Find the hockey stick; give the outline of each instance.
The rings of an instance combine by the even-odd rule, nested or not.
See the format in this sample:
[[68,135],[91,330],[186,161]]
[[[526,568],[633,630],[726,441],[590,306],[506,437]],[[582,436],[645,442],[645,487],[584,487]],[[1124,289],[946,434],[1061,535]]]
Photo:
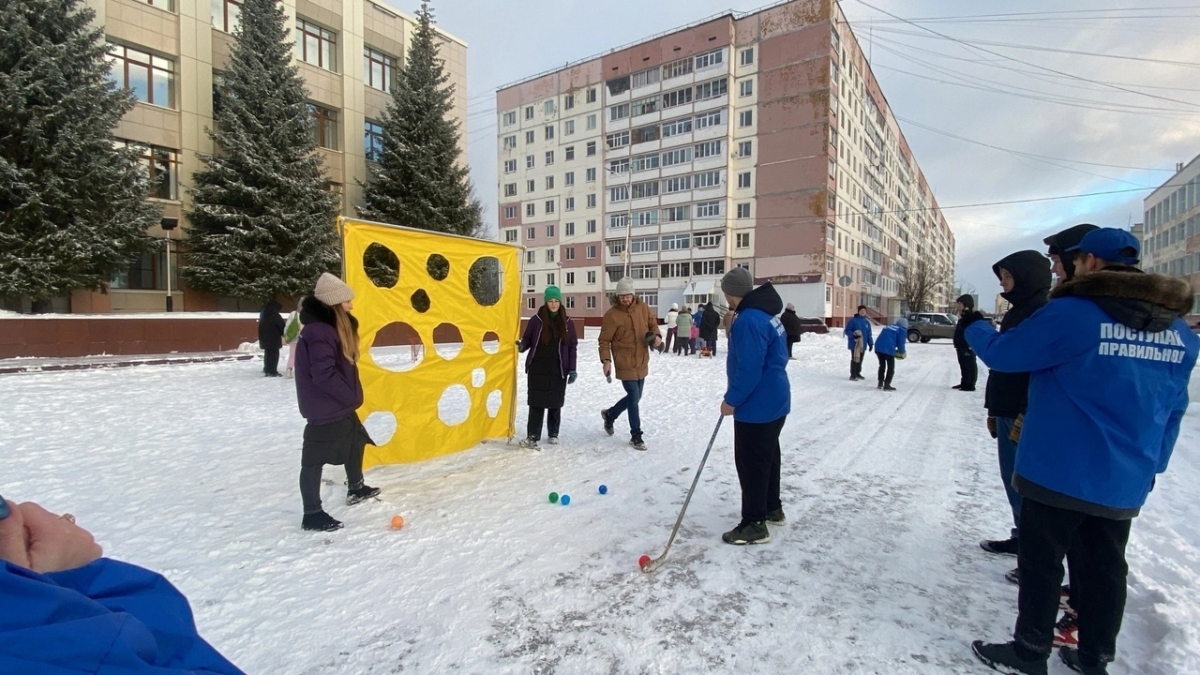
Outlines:
[[724,416],[723,414],[718,420],[711,437],[706,450],[697,469],[696,473],[664,550],[659,557],[646,562],[641,568],[644,573],[651,573],[660,566],[665,559],[676,536],[702,472],[721,426]]

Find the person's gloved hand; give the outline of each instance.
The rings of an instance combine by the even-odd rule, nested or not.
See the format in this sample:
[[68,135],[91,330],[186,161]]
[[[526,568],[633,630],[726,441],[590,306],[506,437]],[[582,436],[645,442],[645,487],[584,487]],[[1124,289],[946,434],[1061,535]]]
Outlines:
[[522,352],[527,351],[528,347],[524,345],[523,341],[519,340],[515,342],[519,353],[524,353]]
[[987,428],[992,438],[995,439],[998,437],[997,426],[995,417],[989,416],[986,421]]
[[868,345],[867,350],[873,352],[873,345]]
[[567,384],[572,384],[576,381],[577,377],[576,371],[572,371],[568,373],[567,380]]
[[902,360],[906,358],[906,353],[903,352],[899,352],[895,354],[895,358],[898,360]]

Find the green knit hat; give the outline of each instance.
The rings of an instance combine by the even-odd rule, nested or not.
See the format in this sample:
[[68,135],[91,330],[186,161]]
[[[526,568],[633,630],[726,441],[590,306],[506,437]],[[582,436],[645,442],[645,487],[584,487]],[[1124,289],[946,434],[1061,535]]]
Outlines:
[[547,302],[551,300],[557,300],[561,305],[562,301],[562,295],[560,289],[556,286],[549,286],[545,289],[544,296],[544,301]]

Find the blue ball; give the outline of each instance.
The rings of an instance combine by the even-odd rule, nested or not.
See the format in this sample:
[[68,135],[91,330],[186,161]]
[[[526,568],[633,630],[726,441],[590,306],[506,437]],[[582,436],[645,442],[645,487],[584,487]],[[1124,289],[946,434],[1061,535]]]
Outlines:
[[571,500],[570,499],[569,495],[563,494],[560,498],[560,503],[565,506],[569,504]]
[[607,494],[608,489],[606,485],[600,485],[598,489],[599,489],[599,493],[602,495]]

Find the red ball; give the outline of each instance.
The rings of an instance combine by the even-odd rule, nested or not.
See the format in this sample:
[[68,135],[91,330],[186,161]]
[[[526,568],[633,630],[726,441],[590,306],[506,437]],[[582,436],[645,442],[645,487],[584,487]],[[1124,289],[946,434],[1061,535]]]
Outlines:
[[639,558],[638,563],[640,568],[644,568],[651,560],[650,556],[646,555],[643,555]]

